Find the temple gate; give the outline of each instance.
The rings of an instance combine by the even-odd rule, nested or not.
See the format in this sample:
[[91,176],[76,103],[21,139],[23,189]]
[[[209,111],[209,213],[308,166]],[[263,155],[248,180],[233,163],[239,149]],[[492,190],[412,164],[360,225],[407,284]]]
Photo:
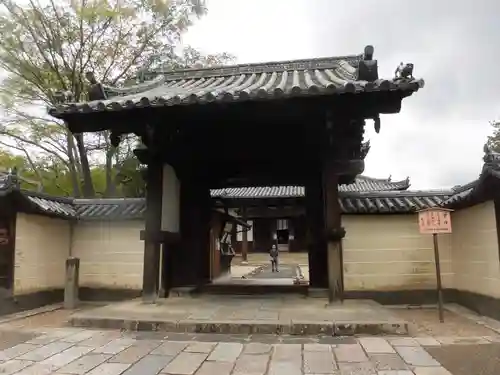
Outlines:
[[[377,133],[380,129],[380,114],[399,113],[402,100],[423,86],[423,81],[412,77],[413,64],[406,64],[398,68],[393,79],[379,79],[377,61],[373,59],[373,46],[367,46],[362,55],[175,71],[150,71],[145,76],[147,81],[128,87],[109,87],[94,80],[92,74],[87,74],[91,83],[87,102],[71,103],[71,93],[59,93],[60,104],[50,109],[49,114],[65,121],[70,130],[75,133],[110,130],[112,144],[118,146],[121,135],[133,133],[140,137],[143,145],[134,152],[140,161],[146,165],[147,201],[146,227],[141,236],[144,242],[143,300],[151,303],[157,298],[161,283],[167,291],[172,287],[200,285],[210,281],[210,213],[213,205],[209,189],[236,186],[303,185],[306,193],[307,241],[310,270],[310,286],[314,288],[328,288],[331,301],[342,298],[343,288],[341,241],[345,234],[341,225],[338,192],[338,183],[349,183],[364,170],[364,160],[370,145],[362,142],[366,119],[373,119]],[[159,280],[160,254],[163,246],[163,256],[169,263]]]

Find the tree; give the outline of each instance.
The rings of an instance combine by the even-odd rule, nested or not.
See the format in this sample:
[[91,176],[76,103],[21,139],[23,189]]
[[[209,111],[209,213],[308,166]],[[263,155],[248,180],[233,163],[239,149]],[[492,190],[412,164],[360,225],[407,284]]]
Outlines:
[[[0,104],[5,113],[6,119],[0,127],[0,135],[6,136],[8,141],[3,143],[15,148],[28,157],[35,154],[54,166],[54,171],[64,170],[64,175],[70,178],[73,196],[93,196],[97,193],[92,169],[105,161],[105,182],[104,195],[116,194],[116,182],[125,181],[115,177],[124,175],[117,171],[113,171],[113,167],[130,164],[123,161],[132,158],[131,152],[125,155],[112,148],[107,132],[95,136],[73,135],[67,129],[65,124],[48,117],[40,107],[56,103],[56,92],[70,92],[74,102],[85,100],[87,84],[84,74],[91,71],[100,82],[110,85],[122,85],[132,82],[146,70],[159,65],[166,67],[190,66],[196,63],[207,65],[219,65],[232,59],[228,54],[203,55],[189,46],[178,53],[181,35],[191,24],[193,19],[206,13],[204,0],[46,0],[42,2],[31,0],[25,5],[19,5],[13,0],[0,0],[0,67],[7,73],[0,86]],[[33,162],[32,169],[38,165]]]
[[487,143],[490,148],[494,151],[500,153],[500,120],[498,121],[494,121],[490,122],[490,123],[493,128],[493,133],[492,135],[488,137]]

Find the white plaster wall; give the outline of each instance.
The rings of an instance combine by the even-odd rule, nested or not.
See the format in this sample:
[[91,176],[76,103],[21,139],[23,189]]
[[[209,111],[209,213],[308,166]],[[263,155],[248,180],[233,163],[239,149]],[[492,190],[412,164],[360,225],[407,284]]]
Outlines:
[[500,269],[499,248],[493,200],[472,207],[457,211],[452,213],[452,224],[453,228],[452,241],[452,254],[455,285],[455,289],[478,293],[500,299]]
[[170,165],[166,164],[163,167],[163,186],[162,209],[162,218],[161,229],[167,231],[177,233],[179,232],[180,198],[180,182],[178,179],[174,169]]
[[140,231],[144,229],[144,221],[140,220],[126,221],[109,222],[105,221],[93,222],[79,222],[74,231],[73,246],[73,256],[80,258],[80,287],[120,289],[142,289],[144,242],[140,240]]
[[[434,289],[436,285],[436,279],[432,235],[420,235],[418,226],[417,215],[342,215],[342,224],[346,230],[346,236],[343,241],[345,286],[346,290],[384,291],[401,290]],[[451,258],[451,235],[445,234],[439,236],[439,241],[443,287],[450,289],[453,285],[453,276]]]
[[[237,225],[237,241],[242,242],[243,240],[243,232],[242,234],[243,227],[239,225]],[[247,232],[247,241],[251,242],[252,240],[253,242],[253,227],[251,227]],[[253,223],[250,219],[246,222],[251,226],[253,225]]]
[[14,295],[18,295],[47,290],[60,289],[64,288],[65,276],[65,262],[69,255],[70,241],[70,225],[69,221],[37,215],[30,215],[18,212],[16,223],[15,254],[14,287]]

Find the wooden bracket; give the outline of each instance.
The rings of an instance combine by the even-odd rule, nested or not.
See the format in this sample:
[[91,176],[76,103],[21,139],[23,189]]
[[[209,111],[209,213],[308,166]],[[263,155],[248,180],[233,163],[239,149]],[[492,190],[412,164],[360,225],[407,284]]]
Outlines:
[[176,233],[162,230],[157,232],[148,232],[143,229],[140,233],[140,240],[145,241],[157,242],[165,244],[174,244],[180,242],[181,237],[179,233]]
[[327,241],[330,242],[338,241],[342,240],[345,236],[346,234],[346,230],[342,227],[338,227],[340,228],[327,229],[326,232],[325,236]]

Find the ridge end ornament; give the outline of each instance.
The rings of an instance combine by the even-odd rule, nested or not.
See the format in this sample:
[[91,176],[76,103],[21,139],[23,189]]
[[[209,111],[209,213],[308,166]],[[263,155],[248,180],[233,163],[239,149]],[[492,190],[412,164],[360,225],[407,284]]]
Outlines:
[[374,129],[377,134],[381,133],[380,132],[381,126],[380,114],[379,116],[378,114],[373,117],[374,125]]
[[363,81],[373,82],[379,79],[378,72],[378,64],[377,60],[373,59],[374,51],[374,47],[371,45],[367,45],[364,50],[362,60],[359,61],[358,71],[358,75],[357,79]]
[[414,68],[414,64],[412,63],[406,63],[401,62],[394,72],[395,77],[393,77],[397,80],[404,80],[402,79],[408,80],[412,80],[414,79],[413,72]]
[[85,76],[90,85],[87,91],[87,94],[89,101],[102,100],[108,99],[105,91],[101,83],[98,82],[93,71],[86,71]]

